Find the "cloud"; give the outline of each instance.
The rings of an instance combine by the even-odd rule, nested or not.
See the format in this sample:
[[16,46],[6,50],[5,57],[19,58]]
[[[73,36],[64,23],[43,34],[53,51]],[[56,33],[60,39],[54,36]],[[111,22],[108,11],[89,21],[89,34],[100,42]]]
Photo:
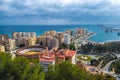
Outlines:
[[[35,20],[36,22],[40,22],[36,20],[43,20],[44,23],[44,20],[48,20],[48,21],[53,23],[55,20],[62,23],[62,21],[65,21],[66,23],[71,21],[75,21],[77,20],[78,22],[84,20],[84,21],[88,21],[92,20],[93,22],[97,20],[100,21],[104,20],[103,21],[107,18],[111,19],[114,18],[114,19],[120,16],[119,11],[120,13],[120,0],[0,0],[0,18],[6,19],[13,19],[15,18],[20,21],[22,19],[29,22],[30,19],[34,19],[30,21],[32,21]],[[51,22],[50,20],[51,18]],[[6,20],[8,21],[10,20]],[[0,19],[1,20],[3,19]],[[98,20],[99,19],[101,20]]]
[[53,11],[57,11],[61,10],[59,11],[66,9],[72,8],[77,9],[75,8],[83,9],[87,9],[91,10],[95,9],[96,10],[102,8],[106,8],[104,7],[109,6],[109,3],[114,3],[112,4],[116,3],[112,0],[111,1],[109,0],[104,0],[106,1],[102,0],[50,0],[52,1],[44,0],[1,0],[1,3],[6,6],[7,6],[11,7],[9,8],[10,10],[12,6],[12,8],[19,10],[27,10],[25,9],[29,10],[33,10],[35,11],[41,9]]

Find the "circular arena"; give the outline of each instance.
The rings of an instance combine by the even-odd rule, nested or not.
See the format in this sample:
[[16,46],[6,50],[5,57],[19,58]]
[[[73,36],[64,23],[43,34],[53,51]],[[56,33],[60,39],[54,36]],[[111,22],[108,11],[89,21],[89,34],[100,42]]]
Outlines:
[[24,47],[17,50],[16,53],[17,56],[24,56],[30,58],[34,58],[34,59],[38,58],[38,54],[39,54],[43,51],[45,51],[45,48],[44,47],[36,46],[31,46],[29,47]]

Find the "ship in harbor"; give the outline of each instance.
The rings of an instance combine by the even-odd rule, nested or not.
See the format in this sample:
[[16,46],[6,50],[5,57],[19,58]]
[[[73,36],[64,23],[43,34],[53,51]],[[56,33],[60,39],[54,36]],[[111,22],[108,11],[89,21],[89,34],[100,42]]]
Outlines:
[[102,27],[102,31],[103,29],[105,33],[114,32],[112,31],[117,32],[117,35],[120,35],[120,28],[108,27],[102,26],[101,29]]

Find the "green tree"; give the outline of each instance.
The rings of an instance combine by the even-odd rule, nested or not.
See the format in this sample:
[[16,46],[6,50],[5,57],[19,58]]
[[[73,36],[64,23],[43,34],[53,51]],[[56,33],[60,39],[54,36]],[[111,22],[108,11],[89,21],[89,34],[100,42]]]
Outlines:
[[76,44],[72,43],[70,45],[69,43],[69,47],[71,50],[75,50],[75,45]]
[[8,80],[6,79],[10,77],[10,73],[9,69],[11,68],[11,55],[10,57],[9,53],[0,53],[0,79],[3,80]]
[[120,61],[115,61],[117,62],[113,62],[111,65],[110,69],[112,70],[114,68],[116,73],[120,73]]
[[95,59],[91,59],[93,60],[90,60],[91,65],[94,66],[98,66],[99,62],[99,61]]
[[68,62],[63,62],[63,63],[55,65],[54,67],[51,66],[46,74],[45,79],[46,80],[112,80],[108,78],[109,79],[104,78],[106,77],[100,74],[91,74],[88,72],[87,72],[80,68],[75,65],[72,64]]
[[24,57],[17,57],[13,60],[12,61],[11,57],[9,53],[1,53],[0,56],[0,80],[44,80],[45,77],[44,74],[43,70],[40,66],[38,62],[33,60],[33,62],[30,62],[32,61]]

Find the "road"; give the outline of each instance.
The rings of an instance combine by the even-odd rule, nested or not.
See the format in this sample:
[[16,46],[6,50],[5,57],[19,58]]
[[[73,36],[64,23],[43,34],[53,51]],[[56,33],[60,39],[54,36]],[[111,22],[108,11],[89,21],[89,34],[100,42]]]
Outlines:
[[101,69],[106,72],[110,72],[110,65],[115,61],[117,60],[113,60],[111,61],[105,65],[106,66]]
[[104,66],[106,67],[103,67],[100,71],[110,75],[117,78],[116,79],[116,80],[120,80],[120,78],[117,77],[118,75],[112,72],[110,72],[110,65],[117,60],[113,60],[111,61]]

